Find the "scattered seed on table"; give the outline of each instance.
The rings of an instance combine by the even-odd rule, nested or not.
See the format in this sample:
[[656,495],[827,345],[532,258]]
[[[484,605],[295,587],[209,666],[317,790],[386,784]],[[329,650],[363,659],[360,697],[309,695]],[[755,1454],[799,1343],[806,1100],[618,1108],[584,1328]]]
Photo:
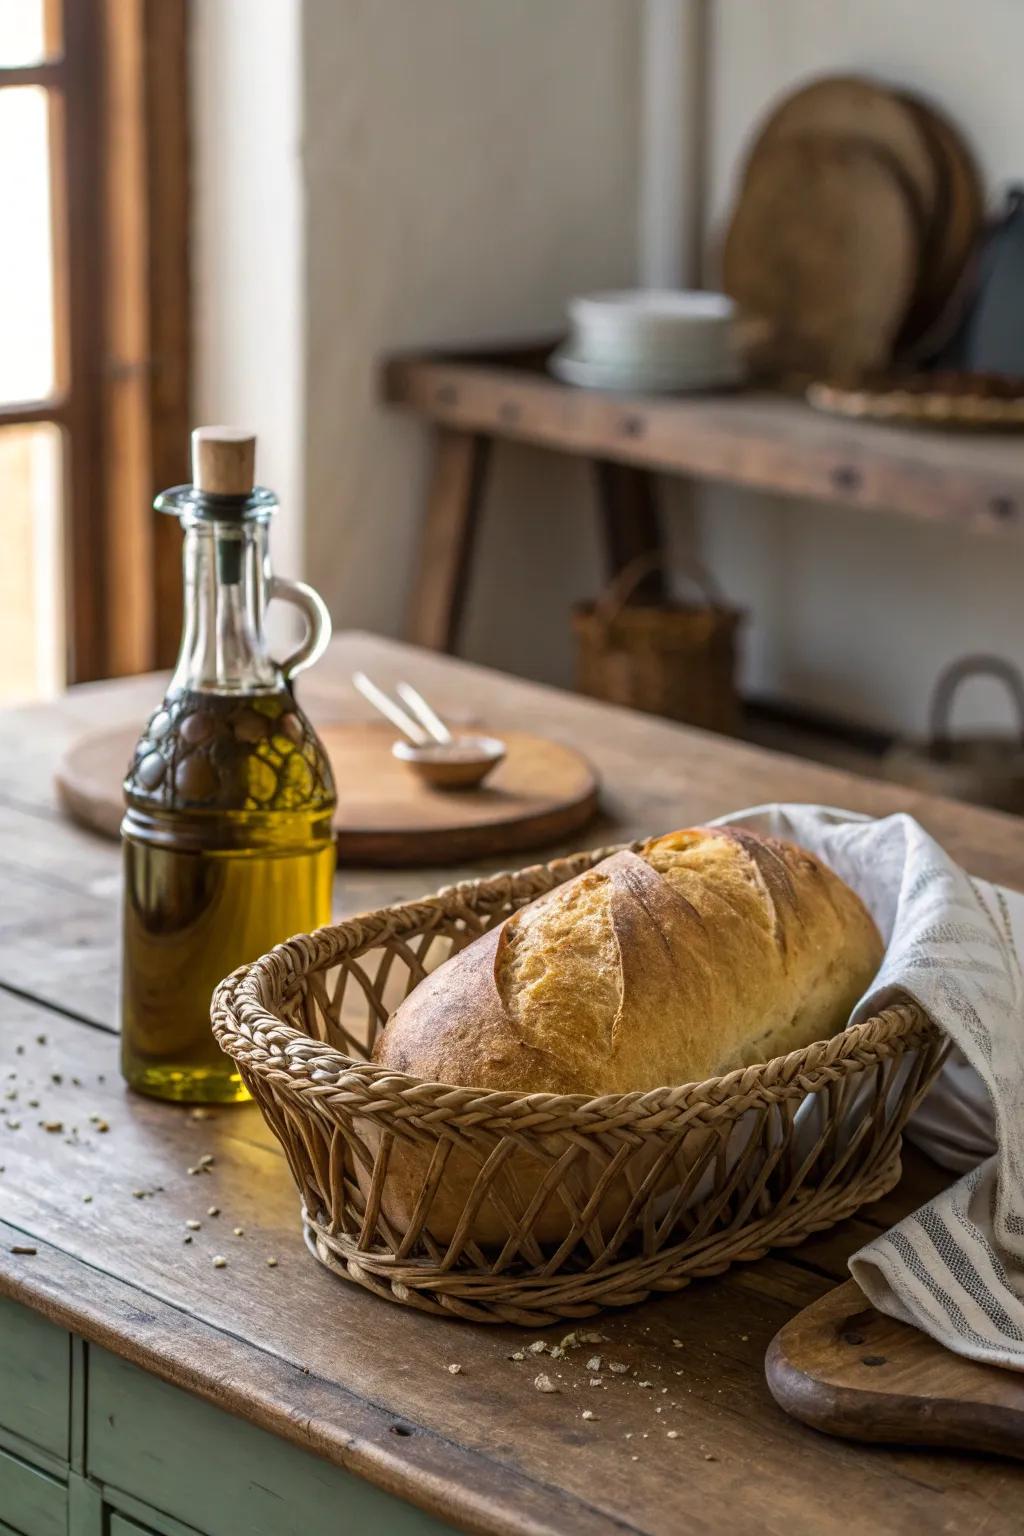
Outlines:
[[217,1217],[220,1213],[220,1208],[212,1204],[207,1211],[207,1215],[210,1217]]
[[201,1221],[194,1219],[188,1219],[185,1223],[186,1228],[191,1231],[197,1231],[201,1229]]
[[212,1260],[213,1267],[220,1268],[226,1267],[227,1263],[227,1259],[223,1256],[217,1254]]
[[184,1236],[183,1241],[184,1244],[191,1244],[193,1240],[192,1236],[193,1235],[189,1234]]
[[63,1079],[62,1074],[58,1072],[51,1073],[51,1080],[54,1084],[59,1085],[62,1083]]
[[19,1043],[16,1047],[16,1054],[20,1056],[24,1054],[24,1045]]
[[587,1409],[582,1411],[582,1419],[589,1421],[593,1420],[597,1417],[591,1410]]
[[8,1129],[14,1131],[20,1129],[21,1125],[20,1120],[13,1119],[6,1122]]
[[276,1257],[271,1256],[266,1259],[266,1263],[268,1267],[277,1267],[278,1261]]
[[236,1237],[240,1237],[244,1235],[244,1228],[237,1226],[233,1228],[233,1233]]
[[93,1194],[86,1194],[81,1197],[83,1203],[92,1203],[93,1199]]
[[47,1042],[47,1038],[45,1034],[40,1034],[36,1036],[36,1043],[41,1046],[45,1046]]
[[211,1111],[205,1107],[200,1106],[193,1108],[190,1112],[190,1119],[197,1121],[202,1121],[211,1118]]
[[37,1254],[37,1247],[29,1245],[17,1244],[11,1247],[10,1252],[15,1255],[34,1256]]
[[36,1098],[32,1098],[27,1101],[28,1107],[35,1109],[40,1108],[40,1101]]
[[207,1153],[202,1155],[198,1160],[198,1164],[201,1168],[206,1169],[213,1165],[215,1160],[212,1154]]
[[678,1348],[683,1348],[684,1346],[683,1341],[677,1338],[673,1338],[672,1341],[673,1347]]
[[679,1430],[672,1429],[667,1432],[667,1438],[674,1440],[679,1438]]

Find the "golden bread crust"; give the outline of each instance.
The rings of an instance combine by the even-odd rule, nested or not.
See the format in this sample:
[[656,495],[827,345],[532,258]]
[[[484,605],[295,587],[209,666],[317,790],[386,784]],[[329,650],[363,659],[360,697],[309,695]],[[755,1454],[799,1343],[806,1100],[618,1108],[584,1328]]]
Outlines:
[[788,1052],[840,1030],[881,963],[882,943],[872,919],[856,894],[814,856],[790,843],[734,828],[695,828],[649,840],[638,852],[620,852],[521,910],[438,968],[401,1005],[376,1043],[377,1063],[420,1078],[482,1089],[600,1095],[686,1083]]

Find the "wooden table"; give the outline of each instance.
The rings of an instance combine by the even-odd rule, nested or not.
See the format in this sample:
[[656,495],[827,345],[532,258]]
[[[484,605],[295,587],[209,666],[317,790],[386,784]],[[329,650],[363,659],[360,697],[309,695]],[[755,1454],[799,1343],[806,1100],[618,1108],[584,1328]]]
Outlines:
[[[947,433],[839,419],[816,413],[797,398],[749,391],[711,396],[630,396],[573,388],[554,379],[545,368],[551,344],[483,352],[397,354],[385,361],[380,384],[383,400],[422,416],[436,432],[434,472],[424,512],[420,551],[408,620],[408,638],[420,644],[451,652],[456,644],[466,594],[490,446],[496,439],[522,442],[585,458],[593,463],[610,575],[640,553],[661,548],[654,471],[859,509],[950,523],[984,534],[1024,528],[1024,456],[1013,433]],[[643,590],[657,596],[659,580],[652,576]]]
[[[843,1275],[847,1254],[943,1180],[918,1160],[897,1193],[802,1247],[600,1322],[603,1354],[639,1368],[652,1390],[627,1377],[592,1391],[579,1355],[565,1360],[561,1393],[543,1396],[531,1385],[535,1369],[507,1358],[526,1341],[516,1330],[445,1323],[380,1302],[323,1271],[302,1246],[297,1201],[280,1153],[251,1105],[205,1117],[128,1095],[117,1072],[116,1007],[118,856],[116,847],[61,820],[49,784],[57,753],[80,730],[144,717],[160,686],[152,678],[79,688],[59,704],[7,713],[0,739],[0,825],[6,864],[0,892],[0,1080],[0,1527],[33,1536],[280,1533],[474,1531],[532,1536],[723,1533],[733,1536],[876,1536],[880,1532],[1019,1532],[1024,1501],[1024,1470],[994,1460],[863,1448],[818,1437],[778,1412],[763,1385],[763,1351],[780,1324]],[[344,679],[358,665],[385,681],[407,674],[442,705],[478,705],[496,727],[510,721],[584,746],[604,775],[606,816],[593,841],[673,827],[766,798],[811,798],[880,812],[907,807],[979,874],[1024,887],[1024,823],[870,783],[363,636],[338,640],[303,692],[320,719],[364,713]],[[347,871],[338,874],[337,909],[346,912],[431,888],[452,872]]]

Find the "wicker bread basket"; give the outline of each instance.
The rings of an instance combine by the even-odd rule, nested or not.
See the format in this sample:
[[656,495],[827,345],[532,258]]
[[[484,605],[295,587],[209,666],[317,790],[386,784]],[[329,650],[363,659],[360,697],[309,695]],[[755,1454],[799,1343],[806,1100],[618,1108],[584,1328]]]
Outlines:
[[516,909],[607,856],[607,849],[448,888],[432,897],[373,912],[286,942],[223,982],[214,996],[213,1027],[283,1147],[302,1199],[307,1242],[326,1267],[380,1295],[439,1315],[534,1326],[641,1301],[828,1227],[886,1192],[899,1177],[901,1129],[941,1063],[945,1040],[915,1005],[899,1004],[827,1041],[702,1083],[597,1098],[488,1092],[421,1081],[367,1063],[368,1048],[398,1002],[436,965]]

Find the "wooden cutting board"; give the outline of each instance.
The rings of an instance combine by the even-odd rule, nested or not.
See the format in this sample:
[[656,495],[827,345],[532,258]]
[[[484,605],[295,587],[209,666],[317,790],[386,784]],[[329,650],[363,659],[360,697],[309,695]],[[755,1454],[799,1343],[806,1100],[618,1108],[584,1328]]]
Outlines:
[[768,1350],[765,1370],[770,1391],[783,1409],[811,1427],[839,1437],[896,1444],[942,1446],[1024,1458],[1024,1374],[972,1362],[951,1353],[920,1331],[875,1311],[851,1279],[797,1314],[776,1336]]
[[902,96],[875,81],[857,76],[827,76],[811,82],[784,99],[762,124],[747,163],[746,176],[756,170],[759,157],[780,142],[802,137],[855,139],[893,162],[906,185],[922,230],[931,224],[939,195],[940,172],[924,125],[914,107]]
[[886,368],[916,289],[921,237],[912,201],[892,162],[869,144],[853,138],[797,136],[775,140],[757,151],[746,177],[728,231],[723,256],[724,287],[744,314],[765,323],[768,335],[758,362],[775,374],[850,379]]
[[[334,770],[339,800],[335,821],[339,859],[346,863],[393,866],[446,863],[542,847],[560,841],[583,827],[598,810],[598,783],[594,771],[583,755],[559,743],[519,731],[502,731],[508,756],[479,790],[454,792],[432,791],[390,753],[395,733],[387,724],[353,723],[318,727]],[[70,749],[57,769],[56,786],[61,805],[74,819],[108,836],[118,837],[123,808],[120,786],[138,734],[136,728],[122,728],[85,736]]]
[[938,173],[937,198],[934,214],[925,237],[919,288],[901,339],[909,347],[922,338],[941,319],[978,243],[984,220],[984,188],[971,153],[955,126],[930,103],[905,95],[901,99],[915,115],[928,145]]

